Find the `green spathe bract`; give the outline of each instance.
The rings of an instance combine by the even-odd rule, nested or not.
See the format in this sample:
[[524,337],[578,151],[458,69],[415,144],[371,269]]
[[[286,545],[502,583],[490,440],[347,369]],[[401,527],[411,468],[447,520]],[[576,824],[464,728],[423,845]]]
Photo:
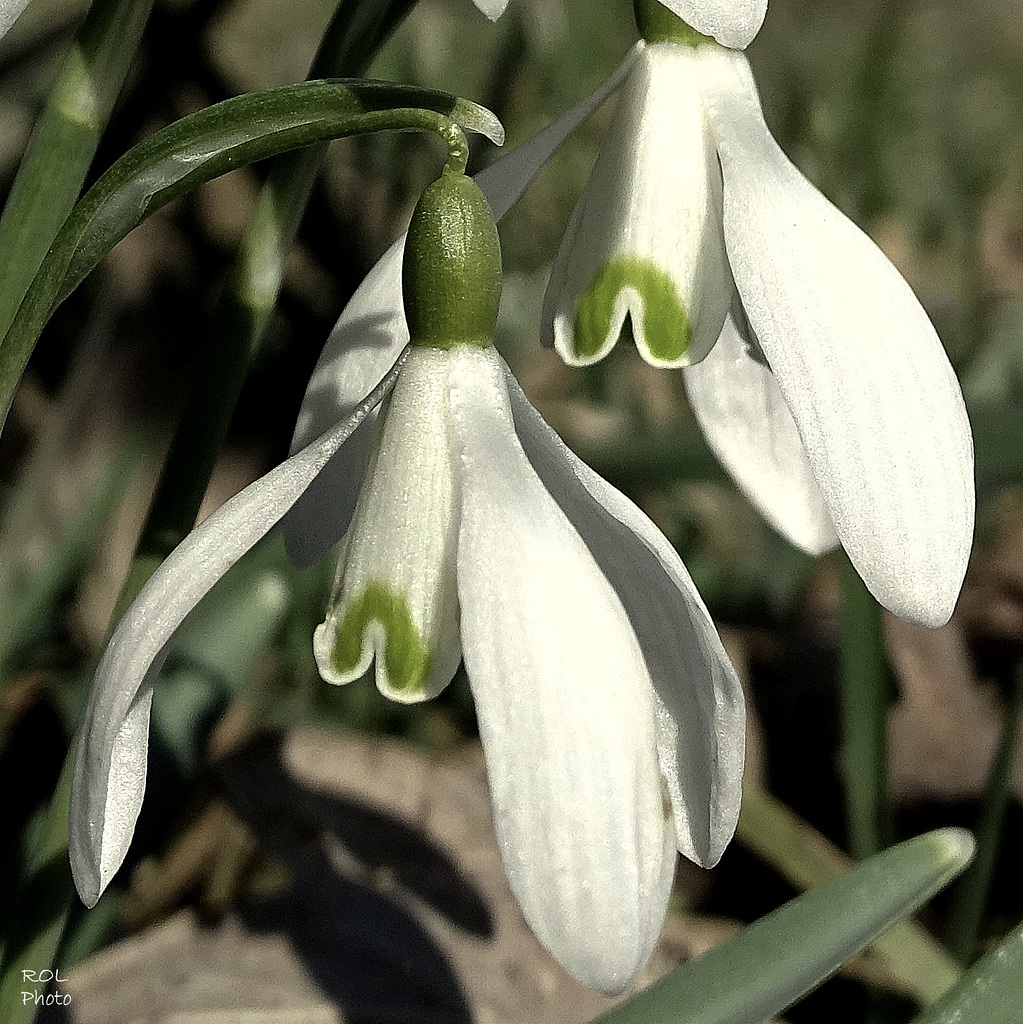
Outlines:
[[414,622],[408,603],[402,594],[394,592],[383,581],[373,580],[349,602],[342,621],[337,626],[331,660],[332,667],[341,675],[350,674],[362,659],[365,631],[371,622],[378,622],[385,636],[384,661],[390,687],[408,697],[424,691],[431,664],[431,653]]
[[500,299],[501,257],[499,237],[490,207],[481,190],[471,179],[446,169],[442,176],[425,190],[412,216],[407,238],[402,271],[403,302],[412,344],[447,349],[459,344],[474,344],[486,347],[492,343]]
[[709,44],[718,45],[713,37],[701,34],[657,0],[634,0],[634,14],[638,30],[647,43],[675,43],[693,46]]
[[575,312],[573,344],[575,355],[581,359],[593,358],[606,348],[616,302],[623,290],[630,289],[638,293],[643,307],[643,337],[650,354],[660,362],[678,362],[688,349],[692,338],[692,327],[686,309],[675,285],[669,275],[647,258],[636,255],[617,255],[604,265],[578,299]]

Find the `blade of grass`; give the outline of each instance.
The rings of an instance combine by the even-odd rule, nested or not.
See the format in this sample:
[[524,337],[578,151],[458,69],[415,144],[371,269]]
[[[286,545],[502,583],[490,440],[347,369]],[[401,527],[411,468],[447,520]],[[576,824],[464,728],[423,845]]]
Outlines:
[[913,1024],[1018,1024],[1023,1002],[1023,925],[1019,925],[996,948],[977,961],[961,981],[938,1002],[914,1019]]
[[27,885],[17,895],[19,910],[14,916],[15,932],[6,943],[0,978],[0,1019],[6,1024],[28,1024],[34,1019],[37,1007],[22,997],[27,987],[23,971],[39,972],[52,966],[66,924],[74,891],[66,850],[67,812],[72,772],[72,757],[68,755],[56,790],[50,805],[45,834],[38,848],[31,854]]
[[[111,512],[117,505],[150,445],[135,435],[129,435],[121,441],[89,493],[84,496],[76,511],[18,593],[7,595],[9,602],[4,601],[4,626],[0,634],[0,682],[6,677],[11,661],[28,642],[41,623],[49,618],[59,598],[86,563]],[[0,739],[8,722],[0,715]]]

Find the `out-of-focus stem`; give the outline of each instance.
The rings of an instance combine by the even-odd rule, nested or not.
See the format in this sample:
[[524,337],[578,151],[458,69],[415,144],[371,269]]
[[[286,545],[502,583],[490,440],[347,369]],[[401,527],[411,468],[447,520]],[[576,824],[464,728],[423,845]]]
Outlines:
[[968,964],[974,956],[998,854],[1009,797],[1023,711],[1023,663],[1015,671],[1012,696],[1006,708],[1001,737],[989,773],[975,832],[977,851],[974,861],[958,882],[954,894],[948,932],[950,952],[963,964]]
[[889,675],[882,628],[882,611],[848,560],[843,558],[841,572],[841,664],[840,679],[847,817],[850,852],[855,859],[864,859],[880,851],[888,841],[887,721],[889,701]]

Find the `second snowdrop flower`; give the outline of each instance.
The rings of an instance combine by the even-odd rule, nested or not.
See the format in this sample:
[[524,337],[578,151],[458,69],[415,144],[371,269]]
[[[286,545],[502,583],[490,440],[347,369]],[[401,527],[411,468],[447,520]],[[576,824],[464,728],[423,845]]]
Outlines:
[[960,389],[936,332],[908,285],[873,242],[823,197],[789,161],[767,129],[747,57],[700,35],[653,0],[634,0],[642,40],[633,51],[615,118],[555,261],[545,301],[544,334],[566,361],[579,366],[606,356],[628,319],[641,356],[655,365],[683,367],[694,411],[714,451],[768,520],[800,547],[817,554],[841,542],[872,593],[886,608],[914,623],[935,627],[948,620],[961,587],[972,542],[974,511],[972,436]]

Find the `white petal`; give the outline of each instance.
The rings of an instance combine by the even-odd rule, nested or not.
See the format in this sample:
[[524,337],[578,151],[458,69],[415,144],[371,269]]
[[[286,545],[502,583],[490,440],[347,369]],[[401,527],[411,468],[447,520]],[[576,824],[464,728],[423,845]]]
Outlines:
[[[326,343],[312,375],[303,400],[291,446],[292,454],[349,416],[388,373],[409,339],[401,302],[401,267],[405,236],[393,244],[369,272],[345,308]],[[289,556],[298,567],[308,567],[321,559],[343,536],[351,522],[369,454],[373,416],[324,469],[283,520],[282,527]]]
[[770,370],[750,356],[743,341],[730,316],[716,345],[703,361],[682,370],[690,404],[712,450],[746,497],[778,532],[802,550],[816,556],[837,546],[838,540],[793,419]]
[[[303,399],[291,448],[293,453],[348,415],[381,380],[409,340],[401,299],[401,266],[405,235],[393,244],[370,271],[345,308],[324,347]],[[343,536],[351,521],[369,453],[371,428],[367,423],[334,458],[282,523],[288,554],[300,568],[319,561]],[[620,66],[596,91],[534,137],[511,151],[475,177],[498,220],[517,201],[558,147],[620,85],[635,55],[632,51]]]
[[2,37],[11,27],[28,4],[29,0],[0,0],[0,37]]
[[656,366],[679,366],[702,358],[718,338],[732,296],[720,224],[721,184],[714,143],[706,128],[700,89],[701,64],[690,47],[665,44],[637,45],[638,57],[620,95],[617,114],[572,217],[553,266],[544,304],[543,327],[545,344],[553,343],[563,359],[574,365],[586,365],[604,357],[617,340],[627,314],[631,317],[633,335],[644,359]]
[[654,700],[642,653],[623,608],[579,537],[533,471],[515,437],[501,363],[492,349],[452,352],[452,411],[462,455],[462,512],[458,564],[464,654],[488,765],[497,833],[511,886],[534,933],[572,975],[588,986],[613,994],[630,985],[648,958],[663,923],[675,859],[673,830],[665,806],[656,754]]
[[188,613],[239,558],[267,534],[332,455],[393,385],[393,374],[348,419],[239,493],[188,535],[146,583],[114,631],[98,668],[78,743],[69,812],[69,852],[75,883],[83,902],[92,907],[123,860],[129,846],[144,792],[151,688],[162,663],[167,642]]
[[897,615],[920,625],[939,626],[951,615],[966,569],[974,526],[973,450],[971,433],[959,385],[933,327],[907,284],[873,242],[822,196],[785,157],[765,126],[749,65],[741,54],[723,51],[708,64],[708,85],[724,180],[724,228],[731,267],[742,302],[798,428],[834,526],[854,565],[878,601]]
[[473,0],[478,9],[493,21],[498,19],[504,11],[509,0]]
[[667,7],[702,34],[711,36],[724,46],[739,49],[745,48],[756,36],[765,18],[768,0],[660,0]]
[[[450,682],[461,660],[455,570],[457,518],[452,443],[448,407],[448,353],[434,349],[411,349],[392,393],[380,411],[379,436],[340,563],[337,588],[326,620],[314,633],[314,651],[322,677],[333,684],[359,680],[375,657],[377,687],[388,698],[408,703],[433,698]],[[349,666],[338,669],[337,652],[346,652]]]
[[496,219],[500,220],[521,196],[561,144],[591,116],[624,81],[639,53],[638,48],[633,47],[613,73],[592,93],[532,138],[521,144],[475,176],[475,180],[486,196]]
[[642,511],[574,455],[532,407],[508,372],[508,382],[516,428],[526,454],[543,483],[576,528],[624,606],[642,648],[657,696],[659,756],[671,797],[679,848],[684,855],[705,867],[716,863],[734,832],[740,805],[745,733],[744,699],[741,688],[711,619],[683,563],[668,541]]

